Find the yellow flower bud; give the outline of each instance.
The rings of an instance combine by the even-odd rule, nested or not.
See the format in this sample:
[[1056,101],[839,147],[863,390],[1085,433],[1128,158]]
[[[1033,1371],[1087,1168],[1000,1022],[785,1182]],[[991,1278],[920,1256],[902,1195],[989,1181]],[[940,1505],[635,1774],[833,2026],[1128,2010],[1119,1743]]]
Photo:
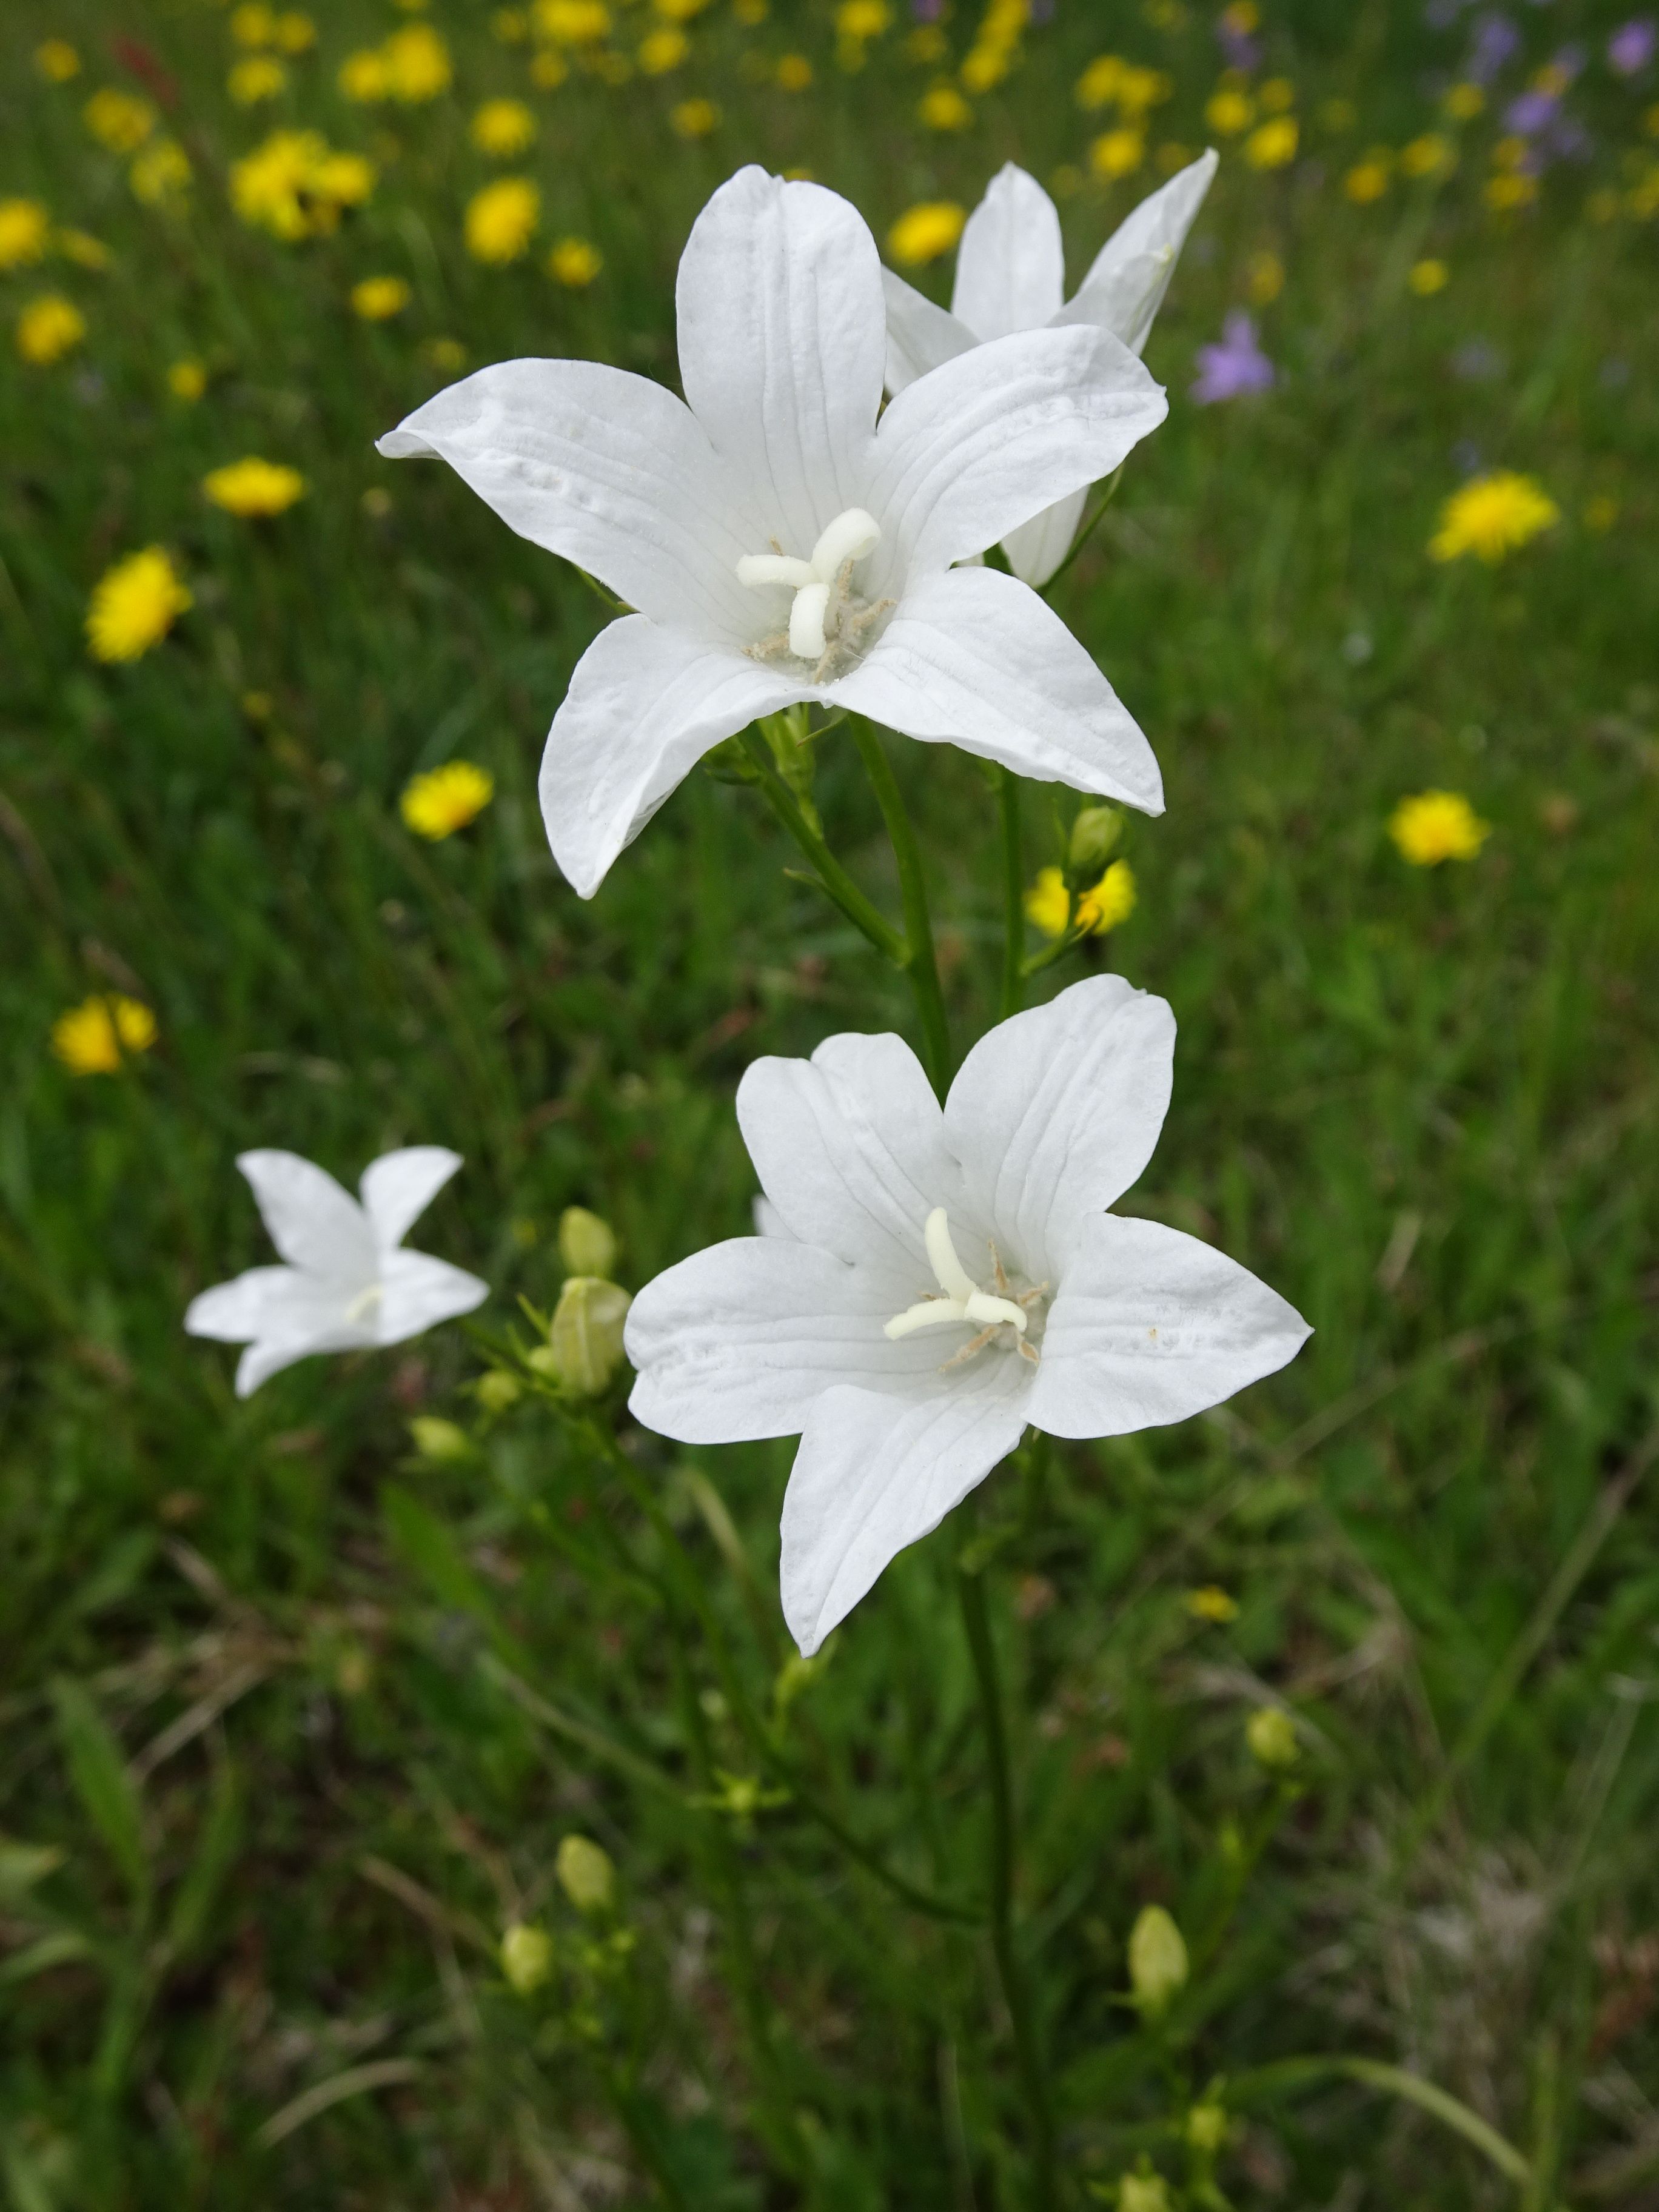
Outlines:
[[474,1387],[475,1395],[486,1411],[494,1413],[504,1412],[522,1395],[522,1387],[514,1376],[501,1370],[492,1370],[481,1376]]
[[440,1462],[461,1460],[471,1456],[472,1447],[466,1432],[455,1423],[437,1416],[418,1416],[409,1422],[409,1431],[416,1449],[421,1458]]
[[1261,1706],[1252,1714],[1246,1726],[1246,1738],[1250,1752],[1260,1764],[1271,1769],[1285,1769],[1295,1764],[1301,1754],[1293,1722],[1289,1715],[1276,1706]]
[[557,1236],[560,1260],[569,1275],[610,1278],[613,1273],[617,1255],[617,1239],[609,1224],[592,1212],[576,1205],[566,1208],[560,1217]]
[[1091,875],[1103,867],[1115,851],[1121,838],[1124,817],[1115,806],[1105,805],[1085,807],[1074,819],[1068,848],[1068,866],[1079,876]]
[[1119,2212],[1173,2212],[1165,2179],[1154,2172],[1138,2174],[1125,2173],[1120,2179],[1117,2199]]
[[607,1911],[615,1899],[615,1871],[610,1857],[599,1845],[580,1835],[570,1834],[562,1840],[556,1860],[556,1875],[572,1904],[586,1915]]
[[530,1996],[546,1981],[551,1970],[552,1947],[546,1931],[532,1924],[515,1923],[506,1929],[498,1951],[502,1972],[511,1988],[520,1996]]
[[576,1395],[595,1396],[605,1389],[623,1358],[623,1326],[631,1301],[627,1292],[613,1284],[594,1276],[574,1275],[564,1283],[551,1322],[548,1348],[558,1381]]
[[1148,2017],[1159,2016],[1188,1978],[1188,1960],[1186,1944],[1174,1920],[1165,1909],[1156,1905],[1144,1907],[1135,1923],[1128,1942],[1129,1977],[1135,2000]]
[[1224,2106],[1208,2100],[1190,2108],[1186,2117],[1185,2130],[1188,2144],[1200,2154],[1213,2155],[1224,2147],[1229,2126],[1229,2117]]

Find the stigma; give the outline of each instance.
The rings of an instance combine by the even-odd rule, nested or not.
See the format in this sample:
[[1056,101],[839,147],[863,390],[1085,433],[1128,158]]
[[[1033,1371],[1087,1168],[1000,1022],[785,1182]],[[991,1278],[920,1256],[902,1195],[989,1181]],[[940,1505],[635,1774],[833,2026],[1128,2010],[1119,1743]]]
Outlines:
[[924,1245],[939,1290],[890,1318],[884,1325],[884,1336],[894,1341],[928,1328],[965,1322],[977,1325],[980,1334],[945,1364],[947,1369],[971,1357],[995,1339],[1005,1327],[1013,1332],[1012,1342],[1022,1356],[1035,1364],[1039,1355],[1028,1340],[1029,1309],[1041,1299],[1042,1290],[1033,1290],[1016,1297],[994,1247],[992,1255],[997,1292],[984,1291],[968,1273],[956,1250],[944,1206],[931,1211],[924,1226]]
[[877,548],[884,533],[868,511],[853,507],[838,514],[822,532],[807,559],[784,554],[775,541],[771,553],[741,556],[735,567],[739,583],[754,589],[781,586],[793,593],[787,627],[748,648],[751,657],[766,660],[784,653],[814,664],[816,681],[822,681],[837,660],[857,649],[867,628],[894,603],[885,599],[872,607],[852,592],[853,571]]

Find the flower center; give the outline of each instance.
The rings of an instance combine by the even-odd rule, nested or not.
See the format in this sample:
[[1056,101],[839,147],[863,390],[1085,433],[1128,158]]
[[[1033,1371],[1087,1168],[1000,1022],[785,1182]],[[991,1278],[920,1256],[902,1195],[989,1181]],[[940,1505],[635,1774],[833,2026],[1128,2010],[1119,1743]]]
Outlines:
[[853,572],[881,542],[881,527],[866,510],[853,507],[836,517],[821,533],[807,560],[785,555],[774,539],[772,552],[741,556],[735,567],[739,582],[754,589],[783,586],[793,593],[787,625],[746,648],[750,656],[763,660],[786,655],[814,663],[814,682],[822,682],[856,656],[869,628],[896,603],[887,598],[872,605],[852,592]]
[[938,1294],[930,1294],[884,1322],[884,1334],[893,1341],[927,1328],[963,1322],[979,1324],[979,1334],[944,1364],[942,1372],[968,1360],[993,1341],[1000,1341],[1035,1364],[1040,1355],[1029,1340],[1030,1309],[1042,1302],[1046,1285],[1016,1295],[994,1246],[989,1247],[997,1293],[985,1291],[969,1277],[953,1245],[945,1208],[937,1206],[928,1215],[924,1230],[925,1248],[939,1287]]
[[363,1320],[382,1303],[383,1285],[376,1281],[360,1291],[347,1306],[344,1318],[349,1326]]

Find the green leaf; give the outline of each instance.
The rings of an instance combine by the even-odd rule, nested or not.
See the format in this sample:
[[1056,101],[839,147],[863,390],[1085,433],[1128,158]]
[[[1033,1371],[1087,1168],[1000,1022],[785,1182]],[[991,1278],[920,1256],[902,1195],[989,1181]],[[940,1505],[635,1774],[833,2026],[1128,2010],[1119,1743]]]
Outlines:
[[242,1838],[242,1799],[234,1769],[227,1759],[217,1765],[212,1797],[202,1824],[192,1864],[173,1894],[167,1929],[169,1945],[175,1957],[188,1958],[199,1945],[216,1899],[234,1860]]
[[60,1929],[40,1937],[36,1941],[9,1954],[0,1965],[0,1985],[15,1985],[60,1964],[95,1956],[94,1948],[88,1938],[73,1929]]
[[392,1541],[444,1605],[487,1621],[492,1610],[483,1587],[465,1558],[449,1528],[405,1490],[395,1485],[386,1485],[381,1493],[382,1510]]
[[59,1677],[51,1686],[59,1732],[74,1787],[91,1822],[137,1898],[147,1896],[150,1881],[148,1850],[144,1840],[142,1802],[115,1737],[83,1687],[71,1679]]

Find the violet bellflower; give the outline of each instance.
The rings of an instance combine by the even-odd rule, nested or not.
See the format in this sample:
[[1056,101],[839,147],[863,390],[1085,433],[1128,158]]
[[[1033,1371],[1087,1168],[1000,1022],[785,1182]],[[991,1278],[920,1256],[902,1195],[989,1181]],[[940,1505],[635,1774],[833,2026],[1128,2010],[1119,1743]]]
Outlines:
[[325,1170],[298,1155],[281,1150],[253,1150],[237,1158],[283,1265],[255,1267],[191,1300],[184,1325],[194,1335],[246,1345],[236,1374],[236,1395],[245,1398],[272,1375],[311,1353],[392,1346],[477,1308],[489,1294],[488,1284],[439,1259],[402,1249],[403,1237],[463,1163],[460,1155],[439,1146],[418,1146],[387,1152],[365,1169],[356,1200]]
[[1083,647],[1026,585],[984,567],[959,567],[1048,506],[1112,470],[1168,411],[1162,390],[1112,332],[1087,324],[1015,333],[946,362],[880,413],[887,329],[879,257],[869,229],[850,204],[813,183],[781,181],[751,166],[719,188],[696,220],[680,264],[677,296],[683,400],[652,380],[595,362],[521,359],[483,369],[436,395],[379,443],[384,455],[442,458],[523,537],[580,565],[635,610],[605,629],[581,658],[549,735],[539,783],[544,819],[558,865],[584,897],[701,757],[752,720],[801,702],[848,709],[927,742],[949,742],[1030,775],[1161,811],[1162,784],[1148,744]]
[[[1012,332],[1079,325],[1103,329],[1139,356],[1168,288],[1182,245],[1214,175],[1218,156],[1208,150],[1133,210],[1102,248],[1073,298],[1065,301],[1064,248],[1059,216],[1051,197],[1036,179],[1012,162],[999,171],[968,221],[959,244],[951,310],[941,309],[890,270],[883,270],[887,314],[887,386],[895,395],[945,362]],[[1002,544],[1014,574],[1035,587],[1046,584],[1072,546],[1088,491],[1085,484],[1007,534]]]
[[806,1061],[767,1057],[750,1066],[738,1090],[738,1119],[764,1190],[763,1234],[712,1246],[654,1278],[633,1301],[624,1339],[637,1376],[629,1406],[639,1422],[679,1442],[709,1443],[801,1434],[782,1510],[781,1594],[786,1621],[808,1656],[869,1589],[896,1554],[926,1534],[1017,1446],[1028,1424],[1060,1438],[1109,1437],[1182,1420],[1285,1365],[1310,1333],[1293,1308],[1227,1256],[1171,1228],[1108,1212],[1147,1164],[1170,1101],[1175,1023],[1167,1004],[1108,974],[1077,983],[1045,1006],[1006,1019],[969,1051],[942,1109],[910,1048],[894,1035],[833,1036]]
[[1243,311],[1235,311],[1224,319],[1223,342],[1200,348],[1196,358],[1200,373],[1188,394],[1196,404],[1209,404],[1271,388],[1275,381],[1274,367],[1258,345],[1253,319]]
[[1650,65],[1659,47],[1659,31],[1651,17],[1630,20],[1610,36],[1606,50],[1608,66],[1620,76],[1627,78],[1640,74]]

